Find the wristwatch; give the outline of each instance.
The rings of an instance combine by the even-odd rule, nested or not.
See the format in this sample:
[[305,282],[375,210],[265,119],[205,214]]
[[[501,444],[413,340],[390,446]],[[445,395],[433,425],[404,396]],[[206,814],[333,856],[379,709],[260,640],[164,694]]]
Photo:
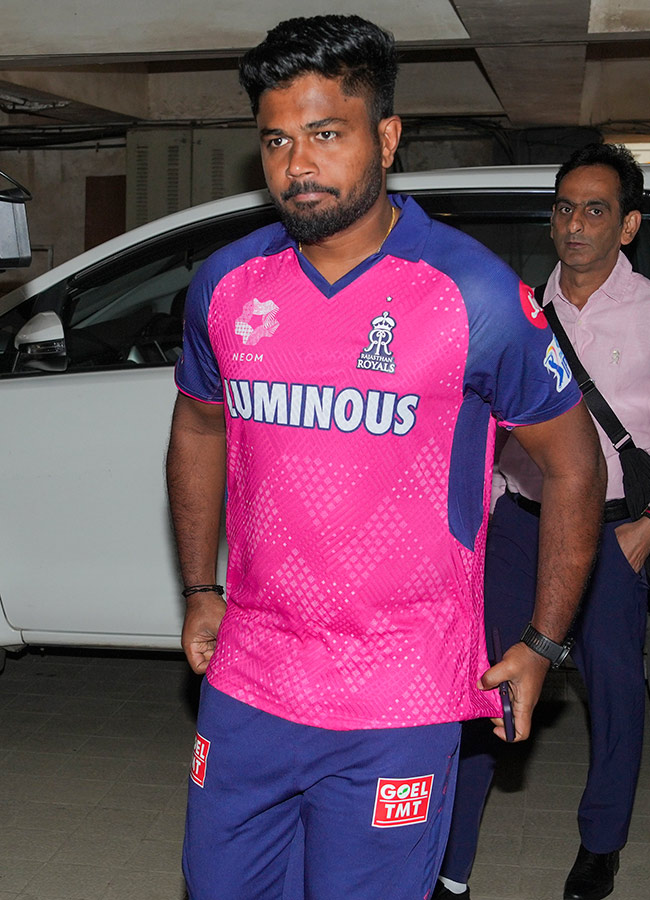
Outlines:
[[574,638],[566,638],[562,644],[556,643],[535,629],[530,622],[524,630],[521,636],[520,641],[524,643],[531,649],[551,662],[551,668],[555,669],[559,667],[569,654],[574,642]]

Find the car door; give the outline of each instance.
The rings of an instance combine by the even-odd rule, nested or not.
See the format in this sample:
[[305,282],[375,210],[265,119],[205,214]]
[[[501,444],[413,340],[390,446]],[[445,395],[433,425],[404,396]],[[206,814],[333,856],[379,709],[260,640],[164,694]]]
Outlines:
[[11,627],[22,631],[25,642],[178,646],[181,607],[165,504],[163,456],[175,391],[170,366],[141,370],[129,369],[16,380],[2,385],[0,411],[3,423],[3,458],[12,464],[0,472],[3,515],[0,519],[2,602]]
[[[257,210],[224,222],[206,223],[97,265],[31,299],[0,319],[0,415],[3,426],[0,475],[0,594],[7,621],[26,643],[41,643],[178,648],[182,618],[181,590],[168,516],[163,467],[174,399],[173,364],[180,353],[184,292],[193,274],[213,248],[263,223],[266,215]],[[65,372],[32,372],[13,346],[14,336],[32,315],[55,311],[63,324],[66,346]],[[218,576],[224,579],[225,553]]]

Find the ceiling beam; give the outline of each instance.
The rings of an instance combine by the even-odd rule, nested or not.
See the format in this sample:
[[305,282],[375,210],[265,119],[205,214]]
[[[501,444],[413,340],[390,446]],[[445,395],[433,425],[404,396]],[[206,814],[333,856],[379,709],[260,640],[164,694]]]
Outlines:
[[499,4],[490,0],[456,0],[456,9],[471,38],[488,79],[512,125],[539,124],[572,124],[579,120],[585,68],[586,40],[591,0],[576,0],[570,4],[563,0],[500,0]]
[[514,48],[505,53],[499,48],[479,50],[479,56],[494,90],[511,124],[518,126],[531,124],[562,125],[573,125],[580,121],[582,96],[586,62],[586,45],[569,46]]
[[574,40],[585,40],[587,33],[591,0],[573,0],[569,3],[565,0],[501,0],[455,0],[455,8],[468,33],[473,44],[534,42],[559,43]]

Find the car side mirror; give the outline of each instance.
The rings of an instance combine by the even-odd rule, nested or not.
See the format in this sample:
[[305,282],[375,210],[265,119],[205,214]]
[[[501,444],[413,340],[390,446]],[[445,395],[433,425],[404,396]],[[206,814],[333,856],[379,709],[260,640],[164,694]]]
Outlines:
[[50,372],[63,371],[67,368],[67,358],[64,331],[62,323],[58,315],[52,311],[46,311],[35,314],[19,331],[14,338],[14,345],[18,353],[17,363],[14,371],[37,370]]

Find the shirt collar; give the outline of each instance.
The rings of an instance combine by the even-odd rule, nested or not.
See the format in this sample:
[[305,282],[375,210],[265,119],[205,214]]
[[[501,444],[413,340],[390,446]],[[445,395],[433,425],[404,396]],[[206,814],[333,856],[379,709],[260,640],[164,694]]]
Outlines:
[[[414,262],[420,259],[430,230],[431,220],[413,198],[392,193],[389,197],[394,206],[401,210],[401,214],[393,229],[384,241],[379,254],[375,254],[378,259],[386,255],[391,255]],[[297,243],[280,223],[270,230],[268,243],[262,252],[266,256],[278,254],[291,247],[297,252]]]
[[[623,253],[619,251],[617,262],[606,280],[589,298],[588,303],[602,293],[614,302],[619,303],[625,298],[629,283],[629,276],[632,271],[631,263]],[[566,303],[571,303],[563,294],[560,287],[560,279],[561,263],[558,262],[549,279],[544,295],[544,305],[554,300],[556,297]]]

